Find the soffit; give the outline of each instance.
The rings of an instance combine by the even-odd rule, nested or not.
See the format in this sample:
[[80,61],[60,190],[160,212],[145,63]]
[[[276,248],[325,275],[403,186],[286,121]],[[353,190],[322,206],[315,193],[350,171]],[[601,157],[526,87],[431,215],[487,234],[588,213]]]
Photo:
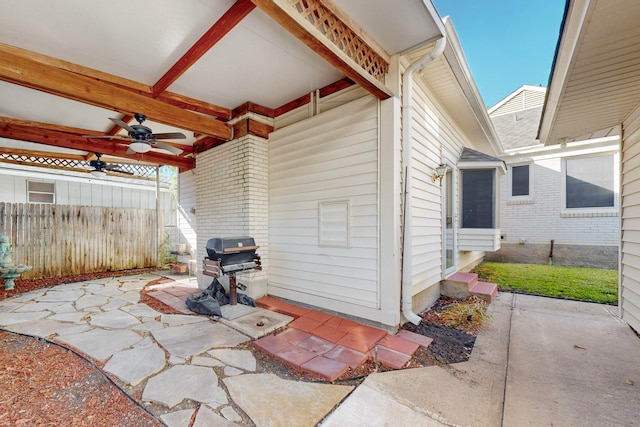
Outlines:
[[621,124],[624,120],[640,104],[640,6],[640,2],[633,0],[580,0],[569,2],[562,33],[560,38],[539,134],[540,140],[546,144],[555,144]]

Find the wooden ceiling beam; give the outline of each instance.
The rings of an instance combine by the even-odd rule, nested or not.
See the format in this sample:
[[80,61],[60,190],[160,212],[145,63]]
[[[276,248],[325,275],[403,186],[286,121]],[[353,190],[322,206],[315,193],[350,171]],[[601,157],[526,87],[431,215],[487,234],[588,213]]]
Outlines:
[[231,115],[231,110],[227,108],[222,107],[182,95],[170,92],[171,91],[166,91],[155,98],[167,104],[168,104],[200,113],[212,116],[225,121],[230,119]]
[[167,155],[151,151],[143,154],[127,154],[128,141],[117,142],[109,140],[104,140],[98,143],[92,143],[74,133],[60,130],[45,129],[37,126],[22,124],[17,121],[0,118],[0,137],[52,146],[89,152],[99,152],[106,155],[110,155],[123,158],[134,159],[154,164],[175,166],[183,170],[193,169],[193,160],[189,158]]
[[8,148],[0,147],[0,154],[7,155],[26,156],[33,157],[37,157],[57,159],[63,159],[81,161],[89,161],[85,155],[74,154],[68,154],[52,152],[48,151],[32,150],[24,149]]
[[157,96],[164,91],[190,67],[230,31],[256,7],[250,0],[237,0],[217,22],[179,59],[160,79],[152,88],[153,95]]
[[[394,94],[382,81],[388,69],[388,62],[366,43],[365,39],[352,30],[353,22],[348,25],[342,22],[334,12],[337,6],[332,7],[333,11],[325,6],[328,1],[312,0],[251,0],[254,4],[292,34],[352,80],[380,99],[386,99]],[[350,31],[351,40],[359,45],[356,49],[366,60],[360,61],[346,53],[352,48],[345,46],[339,47],[333,40],[335,34],[339,34]],[[319,14],[331,15],[331,21],[341,28],[334,34],[328,26],[323,24],[324,20]],[[313,19],[308,18],[305,13],[309,14]],[[323,31],[329,32],[330,38]]]
[[[28,57],[42,64],[92,78],[145,96],[152,97],[152,88],[147,85],[117,76],[113,75],[48,56],[18,48],[13,46],[0,43],[0,50],[14,53]],[[158,98],[165,102],[189,110],[209,115],[224,120],[228,120],[231,114],[229,109],[185,96],[171,93],[172,92],[165,92]]]
[[219,121],[152,98],[121,87],[113,85],[86,75],[59,68],[32,59],[30,54],[15,51],[15,49],[4,49],[5,45],[0,45],[0,79],[12,83],[46,92],[54,95],[113,110],[126,114],[134,114],[142,111],[150,120],[187,130],[224,139],[229,139],[231,131],[229,126]]

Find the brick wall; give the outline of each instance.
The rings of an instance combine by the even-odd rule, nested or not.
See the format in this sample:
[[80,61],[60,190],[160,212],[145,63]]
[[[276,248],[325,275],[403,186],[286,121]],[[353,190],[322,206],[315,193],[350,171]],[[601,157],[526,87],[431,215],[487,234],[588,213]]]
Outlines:
[[218,146],[196,156],[196,206],[198,253],[198,283],[201,288],[208,286],[211,281],[210,277],[202,275],[201,263],[206,254],[205,246],[208,239],[213,237],[252,236],[260,247],[258,251],[263,261],[263,271],[238,275],[238,281],[248,285],[247,294],[255,298],[266,294],[266,283],[268,263],[268,161],[267,140],[253,136],[247,136]]
[[544,263],[547,259],[551,239],[559,247],[570,248],[578,257],[580,246],[588,246],[585,258],[597,248],[607,248],[604,258],[615,264],[618,260],[609,260],[616,252],[620,236],[619,213],[563,214],[562,188],[563,180],[561,165],[561,158],[540,159],[531,164],[531,200],[519,200],[510,199],[509,172],[500,178],[500,226],[503,248],[495,254],[487,254],[487,259],[522,262],[508,257],[517,253],[519,259],[526,258],[528,253],[527,249],[529,245],[533,263],[537,253],[546,251],[547,256],[541,257]]
[[509,200],[509,180],[511,176],[507,173],[501,177],[500,193],[500,228],[504,243],[520,243],[524,239],[525,243],[549,243],[552,238],[557,244],[584,245],[617,246],[619,239],[619,217],[617,213],[613,216],[604,216],[600,214],[592,214],[576,216],[562,215],[562,185],[561,158],[555,158],[536,161],[531,165],[532,191],[532,200],[524,202]]

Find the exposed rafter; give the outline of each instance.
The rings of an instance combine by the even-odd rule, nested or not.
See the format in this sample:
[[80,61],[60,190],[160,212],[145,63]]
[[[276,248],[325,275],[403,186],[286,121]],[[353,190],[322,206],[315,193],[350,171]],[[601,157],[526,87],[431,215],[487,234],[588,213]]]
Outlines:
[[245,17],[256,7],[250,0],[237,0],[223,16],[217,21],[213,25],[176,63],[168,70],[152,88],[152,93],[156,96],[163,92],[189,68],[219,41]]
[[250,0],[282,26],[352,80],[380,99],[386,99],[392,95],[391,90],[383,84],[388,67],[388,59],[378,54],[379,47],[373,48],[368,42],[370,38],[361,36],[365,32],[360,29],[354,31],[354,23],[350,21],[348,25],[337,15],[338,7],[326,0]]
[[[229,126],[213,118],[207,117],[138,93],[131,87],[124,89],[120,86],[109,83],[81,72],[84,67],[76,66],[76,73],[37,60],[32,53],[0,44],[0,79],[5,81],[100,107],[118,111],[124,114],[132,114],[143,111],[150,120],[203,134],[225,139],[229,138],[231,133]],[[36,58],[43,56],[35,54]],[[113,80],[119,80],[114,75]]]
[[175,166],[183,170],[193,169],[193,160],[189,158],[161,154],[152,151],[142,154],[127,154],[127,141],[105,140],[98,142],[89,142],[86,138],[82,138],[80,134],[91,132],[87,130],[58,126],[35,122],[28,122],[4,117],[0,117],[0,137],[77,150],[92,152],[98,151],[104,154],[125,158],[135,159],[154,164]]

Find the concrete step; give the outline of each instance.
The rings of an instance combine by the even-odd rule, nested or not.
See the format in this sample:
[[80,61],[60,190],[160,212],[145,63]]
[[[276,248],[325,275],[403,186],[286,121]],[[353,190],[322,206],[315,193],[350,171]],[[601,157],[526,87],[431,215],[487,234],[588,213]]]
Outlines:
[[474,273],[457,272],[441,282],[441,294],[456,299],[463,299],[469,297],[469,290],[475,286],[478,281],[478,276]]
[[498,289],[497,285],[493,283],[483,282],[479,282],[477,274],[471,273],[457,272],[441,282],[441,294],[456,299],[465,299],[472,295],[475,295],[490,303],[495,299]]
[[493,283],[485,282],[477,282],[469,291],[470,295],[474,295],[485,300],[489,304],[494,301],[498,293],[498,288],[497,284]]

